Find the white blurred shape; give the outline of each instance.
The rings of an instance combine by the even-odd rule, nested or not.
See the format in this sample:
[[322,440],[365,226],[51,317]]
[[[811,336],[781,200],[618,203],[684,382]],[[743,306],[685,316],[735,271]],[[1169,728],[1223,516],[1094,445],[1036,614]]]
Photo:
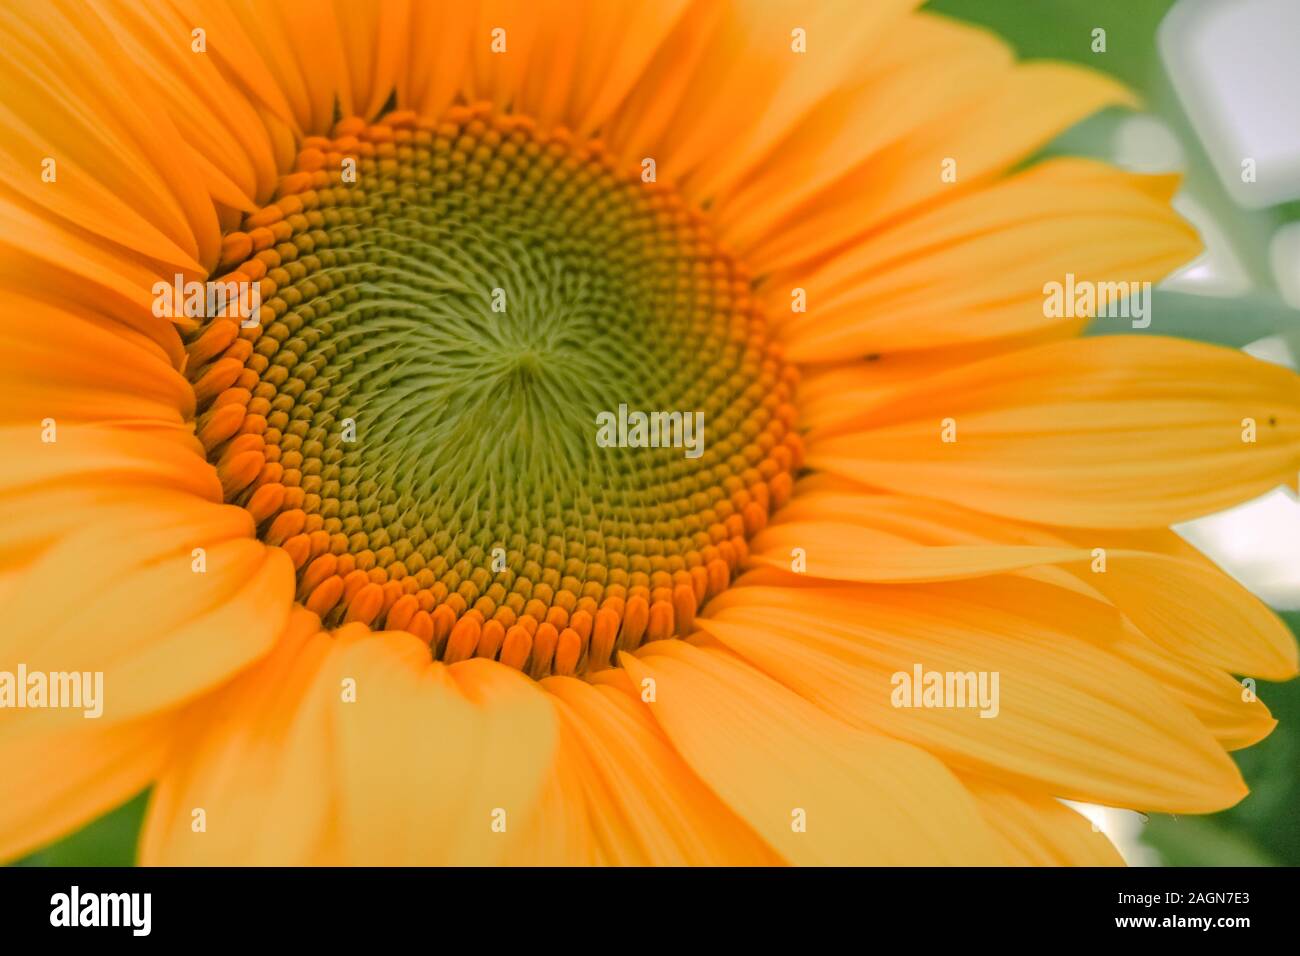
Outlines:
[[1175,526],[1176,531],[1269,605],[1280,610],[1300,610],[1300,504],[1290,490],[1278,488],[1261,497],[1222,512]]
[[1270,262],[1274,277],[1284,300],[1293,307],[1300,308],[1300,222],[1293,222],[1284,225],[1275,232],[1270,243]]
[[1185,156],[1176,136],[1162,120],[1150,114],[1140,113],[1126,117],[1115,130],[1111,143],[1114,162],[1126,169],[1137,172],[1150,173],[1175,172],[1185,169]]
[[1251,280],[1240,260],[1234,253],[1224,232],[1212,215],[1185,193],[1179,193],[1172,202],[1173,208],[1195,226],[1205,246],[1205,251],[1186,266],[1174,272],[1160,284],[1161,288],[1179,292],[1218,297],[1235,297],[1243,295],[1252,287]]
[[1279,335],[1275,335],[1258,340],[1245,346],[1242,350],[1248,354],[1261,360],[1296,370],[1298,360],[1293,350],[1289,347],[1286,339]]
[[1161,862],[1158,853],[1153,849],[1140,842],[1139,838],[1145,823],[1143,816],[1133,811],[1113,808],[1067,800],[1060,801],[1078,812],[1090,821],[1095,829],[1105,835],[1116,848],[1128,866],[1159,866]]
[[[1158,31],[1159,52],[1186,112],[1227,191],[1242,207],[1262,208],[1300,197],[1300,71],[1297,67],[1297,40],[1300,36],[1300,2],[1292,0],[1181,0],[1164,19]],[[1242,161],[1254,159],[1256,182],[1242,182]]]

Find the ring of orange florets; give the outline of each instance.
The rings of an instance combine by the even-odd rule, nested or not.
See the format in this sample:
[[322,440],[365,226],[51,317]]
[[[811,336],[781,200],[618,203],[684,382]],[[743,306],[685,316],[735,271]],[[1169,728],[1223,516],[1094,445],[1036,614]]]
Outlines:
[[[538,677],[598,670],[643,642],[692,633],[698,608],[728,585],[747,554],[746,540],[789,495],[802,452],[791,403],[796,380],[771,343],[742,271],[713,244],[706,223],[667,188],[641,182],[640,168],[626,173],[595,141],[575,142],[563,129],[540,135],[529,121],[476,106],[454,108],[436,122],[396,112],[373,124],[345,119],[329,137],[309,137],[273,199],[225,237],[217,278],[259,285],[262,305],[254,326],[224,315],[196,322],[187,332],[189,374],[198,402],[197,433],[220,476],[226,499],[249,510],[262,539],[287,551],[297,570],[298,600],[329,624],[352,622],[414,633],[441,660],[490,657]],[[627,396],[659,408],[704,410],[710,436],[704,456],[692,461],[675,449],[597,450],[569,420]],[[559,421],[549,456],[523,455],[552,432],[525,427],[541,409]],[[493,293],[524,302],[512,312],[493,312]],[[350,444],[340,426],[350,420],[371,438]]]

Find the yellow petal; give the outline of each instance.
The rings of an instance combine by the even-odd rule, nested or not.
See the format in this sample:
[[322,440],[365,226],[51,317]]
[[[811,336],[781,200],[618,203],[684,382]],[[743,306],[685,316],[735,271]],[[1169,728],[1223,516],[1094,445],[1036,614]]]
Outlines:
[[[817,4],[793,16],[780,0],[754,0],[745,3],[695,4],[680,21],[618,111],[607,138],[624,159],[638,162],[647,156],[655,159],[659,178],[679,183],[698,201],[725,190],[755,164],[841,82],[854,73],[870,52],[888,43],[892,28],[915,0],[887,0],[869,5]],[[809,53],[794,53],[792,30],[805,29]]]
[[[243,34],[228,21],[229,12],[212,3],[184,11],[174,4],[145,9],[126,5],[114,6],[103,11],[110,30],[132,60],[146,65],[155,89],[149,100],[152,109],[165,111],[175,125],[212,198],[248,213],[268,198],[278,176],[269,130],[259,117],[251,88],[242,86],[236,77],[255,66],[239,60],[232,36]],[[192,30],[204,29],[205,50],[202,54],[194,52]]]
[[[394,91],[398,76],[407,69],[406,48],[409,36],[410,6],[406,3],[359,4],[346,0],[333,0],[350,86],[350,100],[355,114],[369,118],[377,117]],[[402,103],[409,108],[409,100]]]
[[[474,660],[448,667],[430,660],[426,644],[403,632],[376,634],[354,624],[333,635],[317,632],[313,615],[306,616],[263,665],[232,685],[224,697],[194,709],[157,791],[143,843],[143,862],[228,864],[289,863],[477,865],[499,862],[524,841],[555,751],[555,716],[546,695],[519,673],[490,661]],[[192,807],[207,807],[208,832],[196,834],[190,825]]]
[[[517,671],[480,658],[449,666],[429,662],[426,643],[390,634],[377,640],[361,642],[340,654],[331,672],[334,678],[357,677],[358,703],[336,712],[337,756],[343,774],[339,780],[341,847],[346,861],[388,864],[490,864],[506,857],[524,822],[531,819],[543,777],[553,761],[556,744],[555,715],[544,693]],[[494,822],[506,828],[497,833]]]
[[[498,109],[502,109],[517,96],[544,45],[541,37],[548,10],[540,3],[519,4],[506,0],[481,0],[477,5],[477,17],[470,35],[469,53],[466,67],[460,80],[460,89],[468,100],[490,100]],[[493,40],[504,35],[505,49],[494,48]],[[493,33],[499,30],[505,31],[503,35]]]
[[[993,91],[978,82],[969,86],[965,96],[950,99],[947,110],[932,117],[897,142],[880,151],[771,228],[760,243],[746,252],[746,261],[758,274],[773,272],[773,283],[787,288],[801,283],[789,281],[803,268],[912,209],[984,188],[990,178],[1027,156],[1078,121],[1107,106],[1134,104],[1130,94],[1105,75],[1063,63],[1024,63],[1004,75]],[[945,159],[955,160],[957,182],[944,182],[941,176]]]
[[1112,651],[1134,666],[1153,676],[1167,692],[1185,705],[1226,750],[1235,750],[1250,746],[1268,736],[1278,724],[1257,692],[1250,692],[1226,671],[1159,647],[1134,628],[1129,628],[1123,637],[1112,646]]
[[[810,436],[833,432],[854,419],[859,409],[885,401],[902,386],[1009,352],[1076,337],[1087,323],[1086,318],[1045,326],[1032,334],[921,350],[870,354],[866,358],[837,363],[802,367],[798,397],[799,415]],[[779,320],[782,313],[768,313]]]
[[[936,498],[1007,517],[1064,525],[1126,528],[1166,525],[1226,507],[1290,480],[1300,466],[1300,375],[1229,349],[1158,337],[1122,336],[1072,340],[1000,356],[903,386],[859,409],[843,433],[815,436],[808,442],[808,464],[874,486]],[[1250,418],[1257,427],[1257,442],[1243,441],[1243,422]]]
[[[427,115],[439,116],[453,101],[464,85],[466,68],[477,29],[477,5],[470,3],[443,4],[415,3],[409,5],[409,45],[404,55],[405,67],[397,76],[397,90],[399,101]],[[490,32],[487,37],[478,36],[479,42],[490,42]],[[507,50],[510,42],[510,34],[507,29]],[[516,44],[523,38],[517,34],[515,40]]]
[[[220,684],[268,651],[288,616],[294,589],[292,562],[284,552],[252,539],[252,519],[240,508],[203,502],[188,495],[141,493],[133,500],[95,507],[92,519],[39,552],[7,581],[0,611],[7,623],[0,638],[0,660],[25,663],[30,672],[103,672],[103,722],[128,721],[178,704]],[[17,711],[0,726],[0,733],[32,732],[31,728],[80,720],[79,712],[51,709]]]
[[[0,40],[11,53],[0,66],[0,84],[6,91],[5,110],[0,112],[0,124],[15,153],[0,149],[0,162],[13,191],[76,226],[178,269],[199,270],[199,263],[215,263],[221,236],[211,198],[186,151],[174,148],[182,139],[168,113],[146,108],[160,96],[150,71],[123,56],[111,29],[94,13],[50,3],[23,3],[7,7],[0,19]],[[41,182],[39,160],[46,156],[57,162],[58,178],[54,183]]]
[[1203,667],[1276,680],[1293,677],[1297,666],[1297,643],[1286,626],[1266,605],[1171,531],[1122,532],[1035,527],[969,511],[946,503],[902,496],[864,494],[848,488],[817,490],[805,482],[791,503],[751,542],[756,563],[789,569],[794,548],[801,548],[806,576],[848,581],[872,582],[958,579],[1052,563],[1063,566],[1049,574],[1042,570],[1025,573],[1111,602],[1138,630],[1167,653],[1199,662]]
[[346,101],[344,116],[352,113],[351,85],[345,73],[344,56],[332,4],[286,3],[267,8],[249,0],[238,0],[232,5],[190,0],[179,3],[185,15],[196,24],[202,22],[208,31],[208,41],[224,65],[278,114],[280,104],[288,104],[289,116],[297,130],[311,134],[323,134],[333,126],[335,97]]
[[5,767],[4,799],[0,801],[0,861],[8,861],[42,846],[114,808],[147,786],[164,762],[170,739],[172,714],[162,714],[131,722],[112,724],[90,719],[54,730],[0,736],[0,759]]
[[872,734],[854,731],[716,647],[696,647],[681,641],[661,641],[620,658],[638,688],[653,680],[655,700],[649,708],[681,755],[710,787],[786,860],[797,864],[862,865],[990,864],[999,862],[998,850],[966,791],[943,765],[919,749]]
[[214,469],[202,460],[202,448],[190,429],[167,432],[138,431],[95,425],[56,425],[53,442],[42,441],[45,426],[37,420],[26,424],[0,426],[0,446],[7,454],[0,471],[0,496],[58,485],[102,488],[115,484],[140,488],[157,488],[183,491],[210,502],[222,501],[221,484]]
[[[1174,213],[1163,195],[1153,196],[1145,179],[1090,160],[1064,159],[1047,162],[881,231],[855,244],[798,283],[807,293],[808,311],[788,317],[779,327],[791,360],[820,363],[875,353],[953,345],[1030,334],[1050,325],[1074,322],[1074,314],[1046,317],[1044,283],[1074,277],[1075,283],[1125,283],[1123,289],[1158,280],[1199,254],[1201,246],[1194,229]],[[771,312],[788,311],[789,291],[773,286]]]
[[590,0],[584,20],[589,26],[580,31],[573,82],[569,98],[570,121],[579,135],[589,135],[610,121],[621,101],[645,74],[653,56],[662,49],[671,31],[693,5],[682,0],[651,4],[613,4]]
[[[980,91],[998,92],[1013,68],[1013,55],[1005,43],[990,32],[946,18],[922,13],[898,19],[884,31],[884,41],[874,48],[792,128],[761,165],[753,169],[717,201],[715,214],[721,234],[743,254],[769,235],[774,225],[857,169],[951,111],[954,103],[965,102]],[[856,180],[864,193],[870,190],[870,179],[864,176]]]
[[0,194],[0,275],[6,296],[14,289],[29,297],[52,298],[51,291],[58,289],[58,297],[84,309],[110,316],[128,330],[139,331],[157,343],[179,368],[184,354],[180,339],[170,321],[152,316],[153,284],[160,279],[157,269],[141,262],[127,249],[105,244],[100,238],[71,232],[61,223],[30,203]]
[[[1197,720],[1153,680],[1105,650],[1106,630],[1086,640],[1073,636],[1085,622],[1067,617],[1053,625],[1051,605],[1021,612],[1013,592],[993,597],[983,581],[931,586],[799,588],[735,587],[715,600],[697,624],[770,675],[839,718],[925,747],[949,764],[1019,785],[1027,781],[1061,796],[1118,806],[1192,812],[1216,810],[1237,802],[1246,791],[1234,764]],[[919,665],[924,673],[986,675],[986,699],[965,707],[920,707],[908,693]],[[1106,618],[1097,618],[1088,626],[1104,629]],[[1041,600],[1020,592],[1025,605]],[[998,674],[996,697],[990,681]]]
[[1078,548],[987,545],[918,546],[903,536],[879,529],[825,521],[782,521],[761,531],[751,543],[753,562],[774,567],[790,568],[796,551],[801,552],[802,566],[799,571],[813,577],[862,582],[922,582],[976,577],[1043,564],[1088,560],[1089,553]]
[[[591,829],[600,848],[602,861],[616,865],[771,865],[780,859],[698,779],[673,749],[645,707],[635,696],[608,685],[597,686],[572,678],[549,678],[542,684],[555,698],[561,725],[561,748],[570,752],[578,774],[578,785],[567,792],[568,801],[561,811],[575,818],[574,825]],[[548,817],[546,825],[555,827],[557,820]]]
[[1297,646],[1288,628],[1264,603],[1220,572],[1189,561],[1149,554],[1139,559],[1127,559],[1122,552],[1111,564],[1115,571],[1095,576],[1095,586],[1121,608],[1142,632],[1164,648],[1229,671],[1276,681],[1294,677],[1297,670]]
[[[692,193],[701,197],[722,194],[756,168],[790,135],[797,135],[803,121],[833,93],[856,78],[864,63],[871,63],[901,29],[917,0],[880,0],[869,5],[833,3],[808,6],[792,19],[783,0],[751,0],[735,6],[738,21],[723,29],[740,44],[733,54],[706,57],[694,98],[688,101],[689,114],[681,115],[674,135],[688,139],[682,147],[670,143],[668,167],[684,171],[698,164],[699,168],[690,174]],[[802,30],[805,53],[796,52],[796,29]]]
[[[244,98],[258,109],[264,124],[274,140],[274,124],[268,118],[273,115],[279,123],[288,125],[295,134],[301,134],[302,125],[297,116],[307,116],[308,107],[298,96],[301,86],[288,91],[274,72],[274,65],[266,61],[254,36],[255,31],[265,29],[256,10],[246,3],[237,6],[217,0],[170,0],[184,22],[206,30],[207,56],[218,62],[222,74],[234,88],[227,95]],[[277,151],[277,167],[283,170],[287,166]],[[200,92],[214,88],[205,83],[194,88]],[[294,95],[294,106],[290,105],[290,92]],[[302,111],[295,115],[295,107]]]
[[337,813],[337,799],[329,784],[336,771],[328,715],[339,691],[320,680],[337,642],[322,631],[315,615],[297,608],[272,652],[257,666],[210,697],[184,710],[175,721],[175,741],[151,798],[141,838],[140,863],[147,865],[274,865],[332,862],[329,825]]
[[186,432],[194,411],[193,390],[162,349],[152,340],[101,315],[58,306],[15,293],[0,300],[0,376],[6,384],[2,421],[30,425],[51,417],[58,423],[92,422],[140,427],[146,423]]
[[1105,834],[1094,828],[1085,817],[1059,801],[1043,794],[1021,789],[1009,789],[981,779],[966,777],[964,782],[974,797],[983,816],[1001,837],[1009,864],[1019,866],[1123,866],[1123,859]]

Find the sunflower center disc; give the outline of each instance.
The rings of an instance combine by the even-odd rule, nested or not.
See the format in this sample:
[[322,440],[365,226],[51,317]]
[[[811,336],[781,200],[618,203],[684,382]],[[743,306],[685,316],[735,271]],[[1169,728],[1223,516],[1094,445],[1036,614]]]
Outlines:
[[796,376],[778,357],[743,273],[715,245],[704,221],[670,190],[623,171],[594,142],[576,143],[563,131],[541,136],[525,118],[494,114],[486,107],[456,107],[437,122],[395,113],[374,125],[344,120],[331,138],[309,138],[273,201],[225,237],[220,278],[261,286],[257,325],[224,315],[197,320],[188,331],[189,371],[199,402],[198,431],[228,498],[252,513],[263,540],[286,548],[298,570],[298,599],[330,625],[354,622],[416,634],[445,662],[488,656],[537,676],[584,673],[614,664],[617,650],[693,631],[698,607],[727,586],[769,511],[788,496],[801,451],[791,404]]

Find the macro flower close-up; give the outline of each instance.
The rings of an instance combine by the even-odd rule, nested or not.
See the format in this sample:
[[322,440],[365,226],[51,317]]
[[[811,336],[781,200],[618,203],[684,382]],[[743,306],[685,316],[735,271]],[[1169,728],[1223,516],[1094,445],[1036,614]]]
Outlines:
[[1269,605],[1173,527],[1275,492],[1293,502],[1300,465],[1300,376],[1285,364],[1169,331],[1149,290],[1199,257],[1206,240],[1173,201],[1183,179],[1048,145],[1090,117],[1143,107],[1128,84],[1080,63],[1020,56],[997,32],[906,0],[161,0],[11,0],[0,7],[0,676],[0,859],[16,861],[148,792],[135,850],[140,865],[810,865],[1109,866],[1125,858],[1082,807],[1186,816],[1230,809],[1251,790],[1231,754],[1261,743],[1278,723],[1253,687],[1297,674],[1297,640]]

